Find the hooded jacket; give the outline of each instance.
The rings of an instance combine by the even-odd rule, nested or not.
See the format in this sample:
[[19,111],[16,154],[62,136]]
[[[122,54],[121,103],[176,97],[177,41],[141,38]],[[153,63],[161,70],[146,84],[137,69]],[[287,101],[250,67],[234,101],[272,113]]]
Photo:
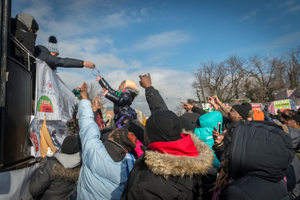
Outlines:
[[295,156],[290,136],[280,129],[273,126],[252,122],[244,122],[237,125],[233,133],[225,135],[224,142],[226,147],[225,152],[225,162],[224,166],[227,166],[228,175],[235,180],[226,187],[220,195],[220,199],[232,199],[263,200],[267,199],[278,200],[286,200],[290,199],[286,188],[282,181],[289,166]]
[[70,155],[60,153],[56,153],[53,157],[48,158],[47,162],[42,167],[38,168],[30,183],[29,190],[30,194],[32,195],[34,199],[49,200],[55,200],[59,199],[62,200],[68,199],[72,192],[78,179],[80,171],[80,165],[81,161],[79,153],[74,154]]
[[125,88],[118,92],[110,87],[110,86],[103,77],[99,80],[99,83],[103,89],[104,87],[109,92],[104,96],[108,99],[114,103],[114,117],[115,121],[116,121],[123,116],[127,114],[129,114],[133,115],[136,120],[137,116],[137,115],[134,109],[130,107],[134,99],[138,94],[138,90],[128,87],[127,88],[125,84]]
[[[133,169],[130,174],[122,196],[121,200],[134,199],[186,199],[201,199],[201,175],[206,174],[212,163],[213,155],[209,147],[202,142],[194,135],[189,135],[181,134],[182,140],[171,140],[168,142],[154,142],[149,145],[152,150],[148,149],[136,162]],[[146,97],[152,115],[156,114],[160,111],[167,111],[168,109],[165,103],[159,93],[154,87],[151,86],[146,88]],[[160,135],[163,132],[167,132],[164,137],[168,137],[168,135],[174,135],[171,133],[180,127],[173,123],[177,120],[172,120],[165,124],[166,127],[161,127],[161,124],[156,124],[156,128],[149,127],[148,118],[146,129],[151,131],[158,130]],[[197,154],[192,156],[191,154],[196,153],[190,149],[192,149],[194,147]],[[189,148],[185,148],[188,141],[190,145]],[[158,137],[150,137],[154,140]],[[153,119],[154,123],[158,122]],[[185,156],[190,154],[191,156]]]
[[[118,151],[118,152],[109,151],[106,149],[111,149],[116,150],[117,147],[110,140],[105,142],[111,142],[106,145],[99,139],[101,134],[97,125],[94,120],[94,115],[92,110],[90,101],[85,99],[84,99],[79,102],[79,116],[80,136],[82,147],[82,165],[77,188],[77,199],[87,199],[91,200],[96,199],[120,199],[126,183],[128,175],[133,167],[134,159],[131,155],[123,150],[122,152]],[[124,156],[118,162],[113,161],[119,158],[114,158],[114,156],[119,157]]]
[[74,59],[70,58],[64,58],[56,57],[50,54],[50,52],[45,46],[39,45],[35,47],[34,52],[34,56],[39,59],[46,62],[49,67],[53,70],[56,70],[57,67],[72,68],[83,68],[83,60]]

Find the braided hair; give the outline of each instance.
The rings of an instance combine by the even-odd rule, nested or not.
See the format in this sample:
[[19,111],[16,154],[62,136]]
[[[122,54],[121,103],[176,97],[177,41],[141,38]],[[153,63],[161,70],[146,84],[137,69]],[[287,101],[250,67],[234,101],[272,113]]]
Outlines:
[[130,151],[134,149],[136,146],[136,141],[137,141],[136,137],[133,133],[128,131],[128,129],[124,128],[117,128],[111,133],[110,137],[112,137],[114,141],[121,145],[126,151]]

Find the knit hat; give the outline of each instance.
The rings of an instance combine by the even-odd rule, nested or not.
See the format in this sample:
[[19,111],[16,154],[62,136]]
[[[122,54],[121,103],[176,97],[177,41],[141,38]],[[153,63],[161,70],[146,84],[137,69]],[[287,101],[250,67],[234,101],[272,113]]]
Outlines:
[[294,120],[300,124],[300,114],[299,113],[295,111],[291,111],[291,113],[290,111],[288,117],[289,117]]
[[235,105],[231,107],[233,108],[241,115],[244,120],[246,120],[248,116],[250,110],[252,110],[252,108],[251,104],[247,103],[243,103],[239,105]]
[[58,53],[59,55],[59,50],[57,46],[57,40],[55,36],[50,36],[48,40],[48,42],[46,46],[47,49],[51,52]]
[[81,148],[80,142],[78,137],[72,136],[67,136],[64,140],[61,148],[61,152],[65,154],[74,154],[79,152]]
[[181,121],[182,129],[185,131],[189,131],[194,132],[195,128],[195,124],[194,124],[184,117],[182,116],[180,116],[179,119]]
[[152,114],[148,119],[146,123],[146,132],[149,139],[151,143],[154,142],[162,142],[175,141],[181,139],[181,133],[182,129],[181,122],[177,116],[176,115],[176,114],[171,111],[167,110],[163,110],[161,111],[157,111]]

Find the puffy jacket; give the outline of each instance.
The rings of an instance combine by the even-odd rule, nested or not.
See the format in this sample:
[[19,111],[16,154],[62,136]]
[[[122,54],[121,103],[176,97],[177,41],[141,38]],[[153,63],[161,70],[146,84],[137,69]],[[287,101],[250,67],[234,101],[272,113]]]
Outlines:
[[290,136],[282,130],[276,127],[254,122],[246,122],[238,124],[231,135],[226,135],[224,139],[226,146],[225,160],[228,164],[229,176],[235,180],[220,194],[220,199],[231,199],[254,200],[264,200],[268,199],[277,200],[290,200],[289,195],[285,185],[283,184],[282,180],[295,155]]
[[30,193],[34,199],[49,200],[56,200],[58,199],[63,200],[68,199],[72,192],[75,186],[75,184],[78,180],[80,169],[80,162],[81,162],[79,153],[71,155],[56,153],[54,157],[48,158],[47,162],[42,166],[38,168],[30,183],[29,190]]
[[90,100],[82,99],[79,104],[79,116],[80,136],[82,147],[82,165],[77,189],[78,193],[77,200],[108,199],[120,199],[126,183],[128,175],[133,167],[134,159],[130,154],[126,153],[125,158],[119,162],[115,162],[110,156],[100,138],[100,132],[98,127],[94,120],[94,115],[92,110]]
[[107,83],[103,77],[99,80],[99,83],[103,89],[104,88],[109,91],[108,92],[105,96],[105,97],[114,103],[114,119],[117,120],[121,117],[127,114],[132,114],[136,120],[137,116],[137,115],[134,109],[129,106],[132,104],[133,100],[136,95],[133,91],[127,89],[123,89],[121,93],[119,95],[115,94],[118,92],[116,90],[112,89],[108,83]]
[[54,70],[56,70],[57,67],[74,68],[83,68],[83,60],[74,59],[68,58],[64,58],[56,57],[50,54],[50,52],[45,46],[39,45],[35,47],[34,52],[35,57],[40,59],[41,60],[46,62],[48,66]]
[[[204,114],[199,118],[200,128],[196,128],[194,132],[197,137],[210,147],[211,150],[214,143],[213,137],[212,133],[215,127],[217,128],[218,121],[219,122],[223,123],[223,118],[221,113],[217,111],[215,111],[208,113]],[[218,168],[220,164],[219,160],[218,160],[215,155],[214,162],[214,167],[217,168]]]

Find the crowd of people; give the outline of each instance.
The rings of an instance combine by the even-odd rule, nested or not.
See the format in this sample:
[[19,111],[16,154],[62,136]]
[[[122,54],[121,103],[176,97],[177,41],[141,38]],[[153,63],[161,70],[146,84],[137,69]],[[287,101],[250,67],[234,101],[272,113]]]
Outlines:
[[[110,87],[103,77],[98,76],[97,81],[103,89],[103,96],[114,104],[114,118],[108,128],[103,120],[100,105],[100,97],[95,98],[92,102],[88,99],[87,86],[85,82],[73,92],[81,97],[72,117],[67,123],[67,135],[59,152],[52,157],[43,160],[31,181],[29,191],[33,198],[46,200],[57,199],[120,199],[124,200],[159,199],[175,199],[232,200],[239,199],[266,200],[295,200],[300,198],[300,115],[298,111],[286,110],[273,116],[268,111],[267,107],[262,111],[265,117],[256,120],[250,103],[245,103],[234,105],[229,109],[221,102],[217,96],[208,97],[208,101],[214,108],[214,112],[207,112],[197,105],[181,102],[183,107],[187,112],[179,117],[173,112],[169,110],[157,88],[152,85],[150,74],[140,76],[140,85],[145,91],[145,95],[151,114],[145,124],[138,121],[136,112],[132,107],[132,103],[139,94],[137,90],[137,84],[130,80],[122,81],[117,91]],[[47,46],[36,46],[33,51],[34,55],[44,61],[54,70],[58,67],[94,67],[93,63],[80,60],[56,57],[59,53],[56,45],[57,41],[55,37],[50,37]],[[21,14],[15,18],[25,24],[22,28],[27,30],[35,38],[38,26],[34,19],[26,14]],[[17,55],[18,47],[14,47]],[[19,54],[19,58],[27,58]]]

